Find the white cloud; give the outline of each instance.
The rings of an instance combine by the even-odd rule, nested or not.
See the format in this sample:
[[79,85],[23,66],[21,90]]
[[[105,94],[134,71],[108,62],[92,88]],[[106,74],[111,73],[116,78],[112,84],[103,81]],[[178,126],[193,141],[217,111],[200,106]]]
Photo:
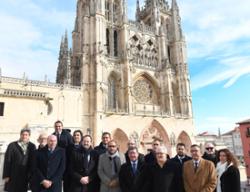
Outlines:
[[246,51],[245,47],[249,48],[250,40],[250,20],[249,13],[250,1],[241,0],[236,3],[232,0],[207,1],[182,0],[180,3],[180,9],[189,47],[188,51],[190,60],[200,60],[199,65],[203,66],[204,65],[203,61],[211,60],[210,66],[204,66],[205,69],[193,74],[192,81],[192,88],[195,90],[211,84],[223,81],[226,82],[224,86],[226,88],[232,85],[242,76],[250,73],[249,66],[249,62],[250,53]]
[[[60,39],[64,29],[70,26],[70,31],[73,28],[75,12],[59,11],[53,8],[39,6],[31,0],[11,0],[4,4],[4,9],[0,14],[0,26],[5,26],[0,28],[0,40],[1,44],[0,49],[0,66],[2,69],[3,75],[7,76],[20,77],[25,72],[30,79],[36,79],[43,80],[46,73],[51,81],[55,81],[57,62],[58,64],[58,56]],[[17,10],[19,11],[12,11]]]

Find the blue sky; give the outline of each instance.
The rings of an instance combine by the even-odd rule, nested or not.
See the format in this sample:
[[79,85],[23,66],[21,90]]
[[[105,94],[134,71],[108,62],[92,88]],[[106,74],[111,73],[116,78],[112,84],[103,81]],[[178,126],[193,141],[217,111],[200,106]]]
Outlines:
[[[222,132],[233,129],[237,121],[250,117],[250,88],[250,20],[249,13],[250,1],[244,0],[220,0],[216,1],[206,0],[199,1],[195,0],[178,0],[182,20],[182,24],[188,46],[189,67],[190,71],[193,100],[193,108],[197,133],[204,131],[217,132],[217,128],[221,128]],[[53,82],[55,79],[59,47],[61,38],[66,28],[69,32],[69,36],[73,28],[75,15],[76,4],[76,0],[12,0],[4,1],[2,0],[0,8],[0,65],[3,76],[22,77],[24,72],[29,79],[43,80],[45,75]],[[128,7],[129,17],[134,19],[135,4],[136,0],[128,0]]]

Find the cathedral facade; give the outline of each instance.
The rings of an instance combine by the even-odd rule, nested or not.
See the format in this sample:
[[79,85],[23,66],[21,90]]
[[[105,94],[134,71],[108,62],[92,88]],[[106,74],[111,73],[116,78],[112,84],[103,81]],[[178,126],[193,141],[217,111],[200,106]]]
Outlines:
[[187,61],[185,36],[182,31],[179,9],[176,0],[169,2],[165,0],[146,0],[141,8],[138,0],[135,14],[136,20],[132,21],[128,19],[127,6],[126,0],[77,0],[77,10],[74,29],[72,33],[72,49],[69,49],[67,35],[63,38],[61,43],[57,73],[57,83],[81,87],[82,93],[82,107],[81,126],[84,132],[92,135],[96,144],[100,141],[102,132],[107,131],[112,133],[113,138],[118,141],[122,151],[126,150],[126,144],[129,139],[135,139],[141,151],[147,151],[154,137],[161,138],[171,154],[177,142],[184,142],[189,148],[194,138],[194,126],[192,108],[192,99],[190,87],[190,81]]

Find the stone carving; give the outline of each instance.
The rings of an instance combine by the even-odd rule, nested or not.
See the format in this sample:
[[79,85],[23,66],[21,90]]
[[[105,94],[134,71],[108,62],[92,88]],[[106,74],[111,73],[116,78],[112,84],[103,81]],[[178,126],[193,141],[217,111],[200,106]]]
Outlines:
[[150,68],[156,68],[158,65],[158,55],[157,50],[152,40],[147,41],[147,43],[141,42],[137,36],[135,35],[130,39],[128,52],[130,63],[131,61],[134,65],[147,67]]
[[152,87],[146,80],[142,79],[136,81],[133,87],[133,94],[135,98],[138,101],[136,102],[143,103],[150,103],[152,100],[152,94],[153,92]]
[[139,136],[137,132],[135,131],[130,135],[129,139],[135,141],[137,148],[139,144]]

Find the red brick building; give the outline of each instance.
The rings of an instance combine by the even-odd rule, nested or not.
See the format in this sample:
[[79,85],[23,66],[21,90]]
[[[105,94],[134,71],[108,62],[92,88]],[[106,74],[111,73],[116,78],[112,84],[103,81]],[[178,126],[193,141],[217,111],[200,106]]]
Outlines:
[[249,119],[236,123],[239,124],[240,131],[241,135],[242,144],[243,148],[244,159],[246,166],[246,171],[248,182],[249,185],[250,183],[250,119]]

